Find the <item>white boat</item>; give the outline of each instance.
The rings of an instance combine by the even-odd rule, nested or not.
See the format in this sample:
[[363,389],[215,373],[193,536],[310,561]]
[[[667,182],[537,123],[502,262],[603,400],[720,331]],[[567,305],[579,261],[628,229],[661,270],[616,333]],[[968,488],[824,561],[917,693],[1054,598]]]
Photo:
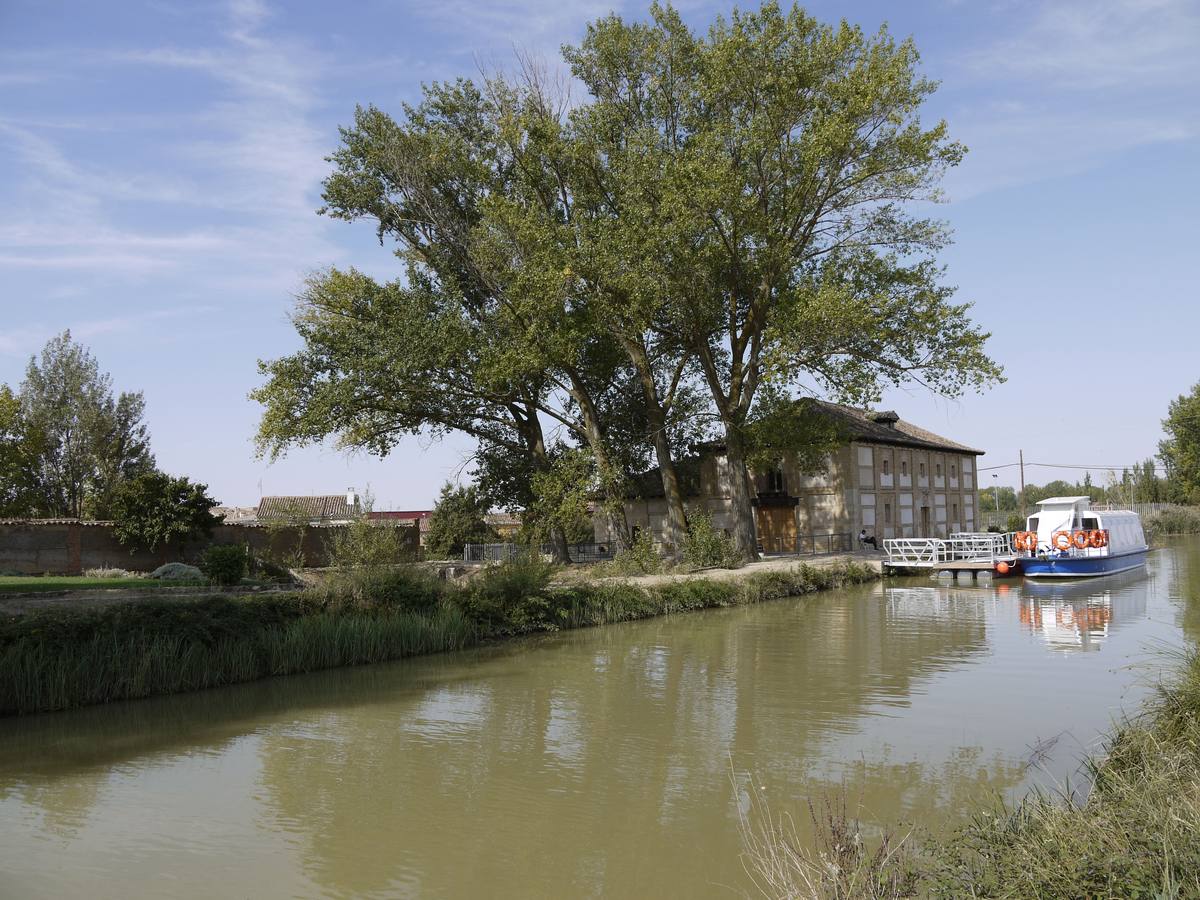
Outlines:
[[1089,497],[1055,497],[1038,502],[1038,511],[1028,518],[1026,531],[1018,532],[1014,538],[1020,570],[1026,578],[1085,578],[1124,572],[1144,566],[1148,548],[1140,518],[1135,511],[1106,507],[1092,507]]

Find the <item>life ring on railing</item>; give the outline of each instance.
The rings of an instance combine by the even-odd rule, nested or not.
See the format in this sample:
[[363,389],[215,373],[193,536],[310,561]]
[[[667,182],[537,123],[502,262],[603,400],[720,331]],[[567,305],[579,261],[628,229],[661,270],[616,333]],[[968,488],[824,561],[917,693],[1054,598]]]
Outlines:
[[1086,549],[1089,545],[1089,533],[1086,531],[1075,531],[1072,537],[1073,546],[1077,549]]
[[1032,532],[1025,531],[1018,532],[1014,541],[1015,550],[1030,551],[1036,549],[1036,534]]
[[1089,536],[1089,545],[1093,548],[1102,548],[1108,545],[1108,532],[1101,530],[1093,530]]
[[1053,534],[1051,542],[1055,549],[1063,551],[1070,549],[1073,545],[1073,539],[1071,533],[1067,531],[1058,531]]

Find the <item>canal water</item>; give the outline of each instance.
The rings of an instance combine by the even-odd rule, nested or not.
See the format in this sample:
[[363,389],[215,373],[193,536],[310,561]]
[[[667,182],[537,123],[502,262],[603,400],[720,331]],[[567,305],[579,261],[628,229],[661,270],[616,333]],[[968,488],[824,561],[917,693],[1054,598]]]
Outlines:
[[806,598],[553,635],[468,653],[280,679],[189,695],[0,722],[0,893],[1,897],[735,897],[750,889],[739,858],[738,807],[750,789],[803,824],[810,802],[843,795],[869,825],[917,823],[937,830],[961,820],[972,802],[998,793],[1013,799],[1034,785],[1077,784],[1080,764],[1123,710],[1135,710],[1168,660],[1164,650],[1200,638],[1200,541],[1186,540],[1153,552],[1146,572],[1067,586],[1041,587],[1018,581],[980,588],[909,579]]

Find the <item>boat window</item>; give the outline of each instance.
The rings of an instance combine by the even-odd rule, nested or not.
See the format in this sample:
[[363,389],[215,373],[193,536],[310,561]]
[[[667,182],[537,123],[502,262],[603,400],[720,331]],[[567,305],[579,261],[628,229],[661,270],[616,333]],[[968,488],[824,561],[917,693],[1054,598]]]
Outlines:
[[1035,532],[1037,532],[1038,528],[1038,521],[1039,521],[1037,517],[1031,517],[1028,521],[1028,530]]
[[1089,518],[1085,517],[1082,521],[1082,528],[1085,530],[1099,530],[1099,522],[1095,517]]

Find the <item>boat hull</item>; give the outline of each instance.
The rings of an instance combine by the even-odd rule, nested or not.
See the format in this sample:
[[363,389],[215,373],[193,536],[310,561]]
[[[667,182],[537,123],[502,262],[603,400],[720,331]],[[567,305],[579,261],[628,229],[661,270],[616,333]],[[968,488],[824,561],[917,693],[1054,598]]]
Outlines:
[[1045,558],[1027,558],[1020,560],[1021,573],[1024,577],[1054,579],[1085,578],[1116,574],[1144,566],[1148,550],[1144,549],[1116,555],[1090,557],[1062,558],[1051,557]]

